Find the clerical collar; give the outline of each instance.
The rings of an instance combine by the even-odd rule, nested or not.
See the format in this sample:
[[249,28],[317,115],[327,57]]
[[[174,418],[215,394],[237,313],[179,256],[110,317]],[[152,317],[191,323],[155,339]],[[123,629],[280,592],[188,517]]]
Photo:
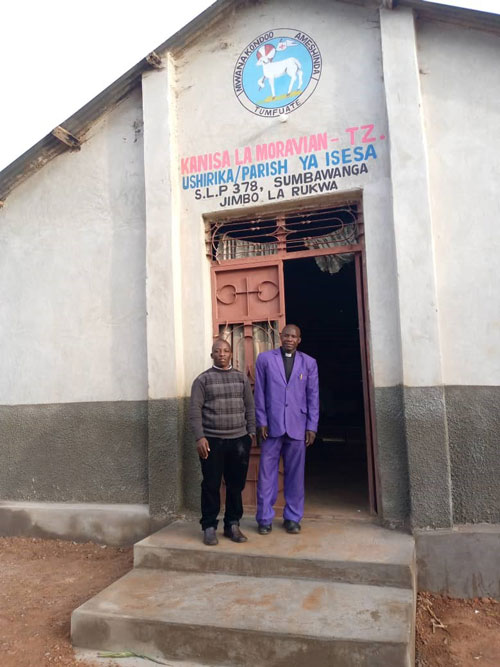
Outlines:
[[233,369],[232,365],[230,365],[226,368],[225,369],[223,368],[217,367],[214,363],[212,367],[213,368],[220,371],[228,371]]
[[286,353],[282,347],[280,348],[283,356],[287,358],[291,358],[294,357],[295,351],[291,353],[287,352]]

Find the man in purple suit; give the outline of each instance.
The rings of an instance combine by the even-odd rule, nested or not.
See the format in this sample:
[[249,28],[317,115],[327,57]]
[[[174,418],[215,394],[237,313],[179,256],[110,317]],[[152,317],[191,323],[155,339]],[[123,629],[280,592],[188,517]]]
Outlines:
[[304,472],[306,447],[312,445],[315,439],[319,416],[319,392],[317,363],[313,358],[296,350],[301,341],[301,332],[297,325],[287,324],[281,333],[281,348],[264,352],[259,355],[256,362],[255,391],[255,405],[257,428],[261,443],[261,452],[257,492],[257,511],[258,533],[265,535],[272,531],[272,521],[275,515],[273,508],[278,494],[278,472],[280,457],[283,456],[285,506],[283,514],[285,530],[295,535],[300,532],[300,522],[303,516],[304,504]]

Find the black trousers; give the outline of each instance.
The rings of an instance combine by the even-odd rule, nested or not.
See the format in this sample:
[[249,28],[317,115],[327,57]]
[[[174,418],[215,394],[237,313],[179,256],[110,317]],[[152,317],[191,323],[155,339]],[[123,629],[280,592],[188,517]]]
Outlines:
[[201,488],[201,508],[202,516],[200,522],[203,530],[209,527],[217,528],[220,508],[220,487],[223,476],[226,486],[226,497],[224,521],[224,526],[228,527],[232,524],[238,524],[243,514],[242,494],[245,484],[248,467],[251,444],[251,439],[248,434],[240,438],[233,439],[207,438],[210,446],[210,451],[207,459],[200,459],[203,477]]

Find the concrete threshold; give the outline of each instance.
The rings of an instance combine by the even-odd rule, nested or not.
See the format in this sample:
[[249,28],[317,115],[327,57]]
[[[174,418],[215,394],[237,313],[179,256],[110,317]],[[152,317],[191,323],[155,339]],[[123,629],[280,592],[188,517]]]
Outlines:
[[304,520],[300,535],[288,535],[278,522],[267,536],[258,535],[255,522],[244,518],[240,526],[249,539],[247,543],[236,544],[222,536],[222,531],[218,530],[219,546],[210,549],[202,544],[199,524],[186,521],[176,521],[135,545],[134,550],[134,566],[138,567],[193,572],[205,572],[303,579],[313,579],[361,584],[413,588],[415,575],[415,545],[411,535],[386,529],[373,523],[364,523],[353,520]]

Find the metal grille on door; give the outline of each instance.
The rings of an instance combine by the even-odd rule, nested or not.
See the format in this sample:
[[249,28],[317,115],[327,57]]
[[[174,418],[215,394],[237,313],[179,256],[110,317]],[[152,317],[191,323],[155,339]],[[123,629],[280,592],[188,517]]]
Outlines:
[[283,271],[281,263],[274,262],[270,264],[227,269],[222,267],[214,267],[214,299],[214,336],[222,336],[232,344],[234,366],[247,374],[253,384],[255,360],[260,352],[279,346],[279,330],[284,324]]

